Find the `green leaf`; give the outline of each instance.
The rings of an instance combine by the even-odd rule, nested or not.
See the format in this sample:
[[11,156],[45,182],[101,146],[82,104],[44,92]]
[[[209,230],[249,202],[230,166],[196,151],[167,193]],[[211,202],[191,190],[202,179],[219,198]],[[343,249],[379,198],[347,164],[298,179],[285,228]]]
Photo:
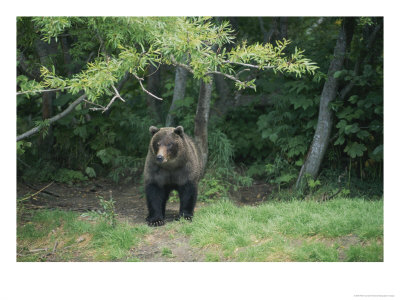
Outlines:
[[359,97],[357,96],[359,95],[354,95],[352,96],[347,100],[351,103],[354,104],[357,102],[357,101]]
[[357,143],[358,142],[354,142],[349,145],[346,146],[344,150],[351,158],[360,157],[362,157],[365,150],[366,152],[367,148],[365,146],[365,145]]
[[383,157],[383,145],[378,145],[380,146],[377,146],[371,154],[371,158],[377,161],[381,161]]
[[344,75],[346,71],[344,70],[339,70],[341,71],[336,71],[333,76],[334,76],[335,79],[337,79],[343,76],[344,76]]
[[335,141],[334,145],[343,145],[345,141],[345,140],[344,136],[340,135],[342,136],[338,136],[340,137]]
[[277,133],[272,133],[269,137],[270,140],[274,143],[277,141],[278,137]]
[[349,135],[351,133],[355,133],[359,131],[360,129],[357,123],[356,123],[349,125],[345,126],[344,131],[346,135]]
[[96,173],[94,169],[90,167],[88,167],[85,169],[85,173],[91,178],[96,177]]

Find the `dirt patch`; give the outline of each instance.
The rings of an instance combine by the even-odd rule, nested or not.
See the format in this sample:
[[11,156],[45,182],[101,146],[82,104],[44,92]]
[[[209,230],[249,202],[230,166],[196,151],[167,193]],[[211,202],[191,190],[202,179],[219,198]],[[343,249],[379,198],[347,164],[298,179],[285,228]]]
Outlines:
[[[54,183],[44,190],[25,202],[26,207],[30,209],[39,209],[43,208],[52,209],[59,209],[82,212],[102,210],[98,199],[102,197],[107,200],[110,196],[110,190],[115,204],[115,208],[119,221],[126,221],[132,224],[146,224],[145,218],[147,215],[147,211],[145,199],[141,186],[135,185],[117,185],[105,180],[98,180],[87,183],[82,183],[71,185],[60,183]],[[204,261],[204,255],[201,250],[190,246],[188,237],[169,231],[164,227],[153,229],[151,234],[147,235],[143,241],[131,251],[131,259],[137,259],[141,261],[180,261],[185,262]],[[29,184],[17,183],[17,198],[23,197],[29,194],[32,195],[49,183],[37,184]],[[178,215],[179,209],[179,202],[168,202],[166,212],[166,222],[173,222]],[[92,237],[87,235],[82,235],[74,242],[80,247],[85,247]],[[58,259],[52,255],[47,255],[47,261],[52,261]],[[196,208],[202,207],[204,203],[199,203]],[[48,235],[58,234],[55,231]]]
[[[43,191],[25,201],[25,206],[30,209],[59,209],[82,212],[102,210],[99,200],[101,196],[107,201],[110,197],[110,191],[115,204],[115,208],[119,220],[134,224],[146,224],[147,208],[142,186],[135,184],[116,185],[115,183],[102,179],[70,185],[61,183],[53,183]],[[189,238],[181,234],[168,230],[164,227],[153,229],[151,233],[146,236],[140,244],[130,251],[132,260],[147,261],[174,261],[185,262],[206,261],[205,252],[209,253],[208,249],[200,249],[193,247],[189,244]],[[235,201],[238,205],[257,205],[266,201],[272,188],[265,183],[256,183],[251,187],[242,188],[232,194]],[[50,183],[36,184],[26,184],[19,182],[17,186],[17,197],[19,198],[36,193]],[[169,201],[167,205],[166,214],[166,222],[173,222],[179,211],[179,203]],[[90,236],[82,235],[76,242],[80,247],[84,247],[90,240]],[[196,210],[207,204],[203,203],[197,203]],[[58,258],[48,255],[47,260],[55,260]],[[80,260],[79,252],[72,260]],[[57,249],[61,249],[63,245],[58,245]]]
[[190,246],[189,239],[185,236],[172,231],[166,231],[165,228],[156,228],[152,234],[147,236],[138,246],[131,250],[131,256],[145,262],[147,261],[156,262],[193,262],[204,261],[204,255],[201,250]]
[[252,186],[239,188],[236,192],[234,190],[230,193],[232,198],[237,204],[241,206],[246,205],[255,206],[265,202],[269,200],[269,197],[273,189],[271,185],[264,182],[255,182]]
[[[110,190],[115,203],[115,208],[117,213],[120,217],[133,223],[145,223],[145,218],[147,213],[144,196],[141,191],[141,187],[136,185],[117,185],[105,180],[96,180],[91,182],[75,184],[71,186],[67,184],[59,183],[54,183],[42,192],[27,200],[26,206],[32,209],[45,208],[55,208],[76,211],[97,211],[101,209],[99,202],[100,196],[107,200],[110,198]],[[17,183],[17,197],[22,197],[28,194],[33,194],[48,184],[32,184],[26,185],[22,183]]]

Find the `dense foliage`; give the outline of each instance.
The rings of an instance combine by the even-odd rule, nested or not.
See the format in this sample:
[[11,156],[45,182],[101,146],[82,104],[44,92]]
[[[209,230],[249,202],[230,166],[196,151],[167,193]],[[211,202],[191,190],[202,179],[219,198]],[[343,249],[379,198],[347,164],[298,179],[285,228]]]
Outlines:
[[[51,180],[70,182],[106,175],[117,181],[139,180],[149,139],[148,129],[150,125],[163,126],[171,103],[174,90],[175,67],[186,62],[192,72],[187,81],[185,98],[177,101],[176,118],[189,134],[193,134],[193,121],[196,110],[200,78],[206,79],[206,75],[223,76],[229,92],[223,94],[217,85],[213,91],[209,130],[209,166],[218,175],[205,177],[204,185],[220,194],[217,182],[228,175],[235,183],[248,184],[251,177],[283,185],[293,183],[304,160],[313,137],[318,115],[319,100],[341,22],[340,18],[238,18],[124,18],[37,17],[17,19],[18,90],[17,105],[17,129],[19,134],[40,125],[40,134],[17,142],[18,174],[24,179]],[[345,171],[346,177],[382,182],[383,166],[383,36],[382,18],[357,18],[351,48],[346,59],[345,68],[334,75],[340,80],[340,91],[351,85],[349,92],[342,98],[340,94],[331,106],[335,114],[334,126],[322,173],[335,180]],[[83,92],[88,100],[81,103],[69,114],[51,125],[46,123],[49,116],[60,113]],[[116,99],[108,110],[101,112],[115,94],[115,86],[125,103]],[[151,92],[164,100],[159,101],[145,93],[142,84]],[[224,113],[219,110],[223,98],[228,98]],[[51,104],[46,106],[46,94],[52,94]],[[241,167],[242,173],[233,172],[234,166]],[[155,80],[159,88],[152,89],[151,82]],[[237,101],[241,97],[247,97],[249,101]],[[373,34],[375,38],[373,44],[368,44]],[[47,93],[37,92],[55,89]],[[46,115],[46,107],[52,112]],[[259,68],[249,68],[250,64]]]

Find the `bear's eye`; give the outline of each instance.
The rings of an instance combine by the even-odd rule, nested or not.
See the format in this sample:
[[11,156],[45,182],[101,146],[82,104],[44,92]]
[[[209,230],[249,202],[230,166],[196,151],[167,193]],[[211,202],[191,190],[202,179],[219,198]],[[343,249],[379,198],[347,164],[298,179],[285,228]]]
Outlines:
[[169,148],[173,147],[172,146],[172,143],[168,143],[167,146]]

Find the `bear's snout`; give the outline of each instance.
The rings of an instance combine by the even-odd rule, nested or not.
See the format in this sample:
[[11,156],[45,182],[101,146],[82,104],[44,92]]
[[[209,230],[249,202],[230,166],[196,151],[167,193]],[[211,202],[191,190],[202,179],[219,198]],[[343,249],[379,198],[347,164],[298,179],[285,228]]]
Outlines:
[[160,155],[159,156],[158,154],[156,158],[159,163],[163,162],[164,158],[164,156]]

